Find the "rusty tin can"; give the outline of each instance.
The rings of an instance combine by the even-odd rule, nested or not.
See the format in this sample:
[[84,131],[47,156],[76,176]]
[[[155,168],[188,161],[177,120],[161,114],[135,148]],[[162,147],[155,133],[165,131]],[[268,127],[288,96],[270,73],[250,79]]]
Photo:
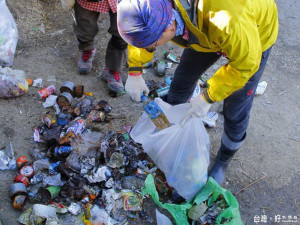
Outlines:
[[73,97],[70,93],[66,92],[64,92],[60,94],[57,98],[57,104],[61,107],[66,106],[70,106],[72,102],[73,98]]
[[82,85],[76,85],[75,88],[74,92],[74,96],[80,98],[84,95],[84,86]]
[[19,182],[22,183],[27,187],[29,183],[29,179],[25,176],[21,174],[20,174],[16,175],[16,177],[14,178],[14,182],[17,183]]
[[61,87],[60,88],[60,92],[62,93],[67,92],[71,94],[73,97],[73,93],[75,89],[75,87],[74,83],[73,83],[70,81],[65,81]]
[[48,128],[50,128],[56,125],[56,121],[51,115],[47,113],[48,114],[45,114],[42,118],[43,123],[47,125]]
[[21,210],[23,209],[26,203],[27,197],[27,195],[18,195],[14,197],[13,204],[12,204],[14,209]]

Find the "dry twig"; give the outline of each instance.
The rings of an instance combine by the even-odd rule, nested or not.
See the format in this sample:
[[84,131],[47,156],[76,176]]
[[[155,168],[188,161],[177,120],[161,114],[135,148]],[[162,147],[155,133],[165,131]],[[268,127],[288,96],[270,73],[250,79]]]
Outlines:
[[244,191],[250,187],[251,186],[257,183],[262,180],[267,176],[265,175],[267,174],[263,173],[264,175],[251,183],[237,192],[236,191],[235,195],[239,194],[239,193]]

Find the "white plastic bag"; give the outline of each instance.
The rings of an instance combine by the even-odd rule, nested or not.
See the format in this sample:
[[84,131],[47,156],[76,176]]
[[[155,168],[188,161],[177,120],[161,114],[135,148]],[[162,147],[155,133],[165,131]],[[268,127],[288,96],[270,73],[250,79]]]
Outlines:
[[187,121],[185,125],[181,127],[180,122],[181,118],[189,108],[189,104],[184,104],[172,106],[164,102],[159,98],[154,99],[162,110],[171,124],[173,124],[171,127],[158,131],[153,123],[146,113],[143,114],[133,129],[130,134],[133,140],[138,143],[142,144],[143,148],[159,168],[163,171],[170,186],[176,189],[178,193],[188,201],[192,199],[206,182],[207,180],[207,169],[209,165],[209,151],[210,147],[209,137],[202,122],[201,118],[193,117]]
[[17,97],[22,95],[27,92],[28,92],[28,82],[27,82],[25,73],[21,70],[15,70],[11,69],[8,67],[2,68],[0,65],[0,98],[8,98]]
[[18,32],[16,24],[13,17],[10,12],[6,4],[5,0],[0,0],[0,66],[12,66],[13,64],[14,55],[16,48],[18,40]]
[[18,32],[16,24],[13,17],[10,12],[6,4],[5,0],[0,0],[0,66],[12,66],[13,64],[14,55],[18,40]]
[[172,223],[169,218],[161,213],[156,209],[156,215],[157,225],[172,225]]

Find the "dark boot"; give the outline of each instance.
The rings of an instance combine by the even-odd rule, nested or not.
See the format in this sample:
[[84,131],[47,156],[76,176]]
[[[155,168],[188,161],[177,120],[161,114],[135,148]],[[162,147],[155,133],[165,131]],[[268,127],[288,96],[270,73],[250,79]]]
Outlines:
[[222,143],[218,153],[214,163],[208,174],[208,176],[213,177],[221,186],[224,181],[226,176],[228,166],[235,153],[238,151],[236,150],[231,150],[227,148],[226,148]]

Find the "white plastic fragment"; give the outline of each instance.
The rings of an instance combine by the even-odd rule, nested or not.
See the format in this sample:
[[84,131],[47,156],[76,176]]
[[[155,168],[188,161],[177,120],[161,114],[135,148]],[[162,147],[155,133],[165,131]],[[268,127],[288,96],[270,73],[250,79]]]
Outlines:
[[256,96],[261,95],[264,93],[267,87],[267,82],[265,81],[261,81],[263,82],[259,82],[255,93]]
[[43,104],[44,109],[45,108],[53,106],[55,103],[56,105],[56,100],[58,96],[52,95],[51,95],[47,97],[45,102]]
[[40,217],[48,219],[49,218],[55,218],[57,217],[56,213],[56,209],[54,207],[48,206],[41,204],[34,204],[33,207],[33,214]]
[[211,112],[208,112],[206,116],[202,118],[202,122],[209,127],[216,127],[216,122],[218,118],[218,113],[214,111],[209,111]]
[[111,219],[109,215],[104,209],[100,209],[97,205],[94,205],[90,212],[91,212],[91,219],[90,219],[93,225],[94,224],[111,224]]
[[43,142],[40,136],[40,134],[38,128],[35,128],[34,131],[33,138],[35,142],[39,142],[39,143]]
[[156,215],[157,225],[172,225],[172,223],[169,218],[161,213],[156,209]]
[[35,79],[33,82],[33,85],[31,86],[36,87],[42,87],[42,82],[43,82],[42,78],[37,78],[39,79]]
[[85,176],[91,184],[92,183],[97,183],[102,181],[106,181],[107,179],[111,174],[111,173],[107,167],[105,166],[101,166],[103,167],[99,167],[95,173],[91,175],[85,175]]
[[68,208],[68,211],[72,213],[74,215],[78,215],[81,211],[81,207],[79,203],[72,202]]
[[16,167],[16,161],[14,156],[14,152],[11,141],[10,143],[7,143],[5,148],[0,149],[0,170],[6,170],[15,169]]

